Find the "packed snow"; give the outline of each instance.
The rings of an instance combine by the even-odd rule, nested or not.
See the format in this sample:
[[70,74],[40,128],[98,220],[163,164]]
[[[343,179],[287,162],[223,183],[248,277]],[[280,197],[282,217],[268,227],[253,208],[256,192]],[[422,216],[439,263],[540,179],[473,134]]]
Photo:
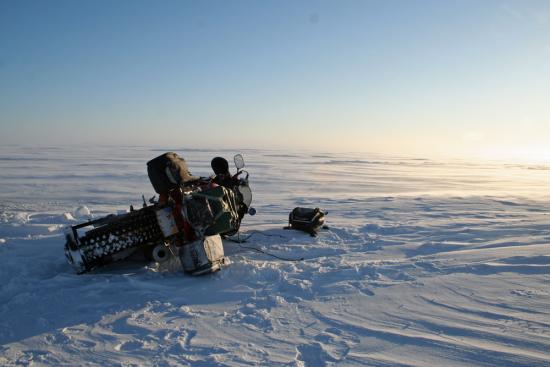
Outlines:
[[[550,165],[497,162],[444,161],[372,154],[344,154],[255,150],[196,150],[183,147],[102,147],[36,148],[3,145],[0,150],[0,365],[203,366],[550,366]],[[194,175],[210,176],[209,160],[218,154],[230,159],[236,153],[244,154],[258,215],[244,218],[241,235],[249,237],[245,244],[224,241],[228,265],[218,273],[201,277],[186,276],[175,261],[159,266],[137,258],[77,276],[64,257],[63,227],[136,207],[154,194],[146,173],[146,162],[166,151],[175,151],[187,159]],[[326,211],[329,228],[314,238],[302,232],[284,230],[290,210],[297,206],[318,207]]]

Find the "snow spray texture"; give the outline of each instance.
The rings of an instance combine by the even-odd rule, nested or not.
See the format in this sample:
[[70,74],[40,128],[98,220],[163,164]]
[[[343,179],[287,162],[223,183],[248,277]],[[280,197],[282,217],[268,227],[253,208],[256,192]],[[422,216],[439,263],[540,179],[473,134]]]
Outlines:
[[180,185],[184,185],[190,182],[198,180],[198,177],[192,176],[188,169],[186,161],[177,154],[173,152],[167,152],[153,159],[147,163],[147,169],[150,180],[155,190],[158,194],[167,193],[173,189]]
[[294,229],[303,231],[308,233],[312,236],[316,236],[319,229],[328,227],[324,226],[325,221],[325,217],[327,213],[322,211],[318,208],[313,209],[309,208],[296,207],[290,212],[289,217],[289,225],[284,229]]

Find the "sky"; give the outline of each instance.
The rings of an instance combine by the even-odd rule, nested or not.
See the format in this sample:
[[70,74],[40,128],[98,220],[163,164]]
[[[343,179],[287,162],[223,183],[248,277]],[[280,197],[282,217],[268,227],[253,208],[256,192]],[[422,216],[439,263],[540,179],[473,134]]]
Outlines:
[[400,154],[497,157],[550,161],[550,1],[411,1],[287,1],[124,1],[54,1],[0,0],[0,144],[61,145],[107,144],[200,147],[311,149],[321,151],[358,151]]

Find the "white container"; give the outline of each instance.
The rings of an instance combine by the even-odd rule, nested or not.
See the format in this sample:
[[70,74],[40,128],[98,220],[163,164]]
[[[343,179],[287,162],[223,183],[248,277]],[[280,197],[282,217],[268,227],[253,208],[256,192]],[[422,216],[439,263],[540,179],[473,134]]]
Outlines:
[[189,244],[184,245],[180,249],[179,255],[184,271],[189,274],[194,275],[201,275],[218,271],[224,262],[224,252],[222,240],[219,235],[214,235],[212,236],[207,236],[203,239],[195,241]]

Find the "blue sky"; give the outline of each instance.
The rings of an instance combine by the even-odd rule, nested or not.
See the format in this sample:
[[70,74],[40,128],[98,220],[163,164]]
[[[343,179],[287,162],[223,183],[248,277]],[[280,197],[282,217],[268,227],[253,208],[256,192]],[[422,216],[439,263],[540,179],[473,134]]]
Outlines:
[[258,147],[430,154],[546,155],[550,132],[550,1],[97,1],[24,1],[0,0],[0,143],[53,144],[141,144],[200,147]]

